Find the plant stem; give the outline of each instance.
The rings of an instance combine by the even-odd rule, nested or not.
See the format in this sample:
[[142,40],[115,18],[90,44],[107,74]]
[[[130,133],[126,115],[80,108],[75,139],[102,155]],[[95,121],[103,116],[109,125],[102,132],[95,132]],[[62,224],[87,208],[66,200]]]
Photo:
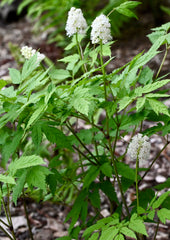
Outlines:
[[115,10],[115,8],[113,8],[107,15],[108,18]]
[[32,232],[30,223],[29,219],[26,205],[25,198],[24,189],[23,191],[23,201],[24,209],[27,221],[27,223],[29,230],[31,240],[34,240]]
[[[83,153],[80,149],[75,146],[72,147],[80,154],[84,157],[92,164],[96,166],[97,164],[91,160],[88,156],[85,156],[87,155]],[[83,171],[84,173],[84,170]]]
[[1,226],[0,227],[0,228],[6,235],[9,239],[14,240],[16,239],[12,238],[10,234]]
[[[128,216],[130,219],[130,215],[129,211],[124,195],[121,184],[119,177],[117,168],[116,163],[114,156],[114,152],[113,152],[110,138],[109,129],[109,118],[106,110],[106,124],[107,138],[109,146],[109,150],[111,155],[111,158],[114,169],[115,174],[118,184],[122,199],[124,205]],[[101,68],[102,70],[104,82],[104,87],[105,101],[107,101],[107,97],[106,80],[106,76],[105,69],[103,65],[103,56],[102,51],[103,53],[102,45],[102,41],[100,41],[100,49],[101,47],[100,54]],[[115,139],[114,148],[116,147],[116,141]],[[118,134],[118,128],[117,130],[117,136]]]
[[159,223],[161,222],[158,221],[155,232],[154,239],[152,240],[156,240],[157,233],[159,228]]
[[4,199],[5,198],[2,198],[2,202],[5,214],[6,217],[9,225],[10,227],[10,222],[9,218],[5,204]]
[[[77,48],[81,61],[83,61],[83,54],[82,49],[80,43],[78,39],[78,35],[76,32],[76,36]],[[84,73],[87,72],[87,69],[85,64],[83,64],[82,67],[82,69]]]
[[8,190],[7,197],[8,201],[7,202],[8,216],[9,216],[10,226],[11,233],[14,239],[15,240],[16,240],[16,239],[13,226],[11,214],[10,209],[10,193],[9,188],[7,183],[7,192]]
[[139,206],[139,198],[138,183],[138,174],[139,162],[139,158],[137,154],[136,165],[135,177],[136,187],[136,193],[137,207],[137,213],[139,216],[138,212]]
[[[95,156],[90,152],[92,151],[89,151],[89,150],[84,144],[81,140],[77,135],[69,122],[70,121],[66,121],[69,123],[66,123],[67,128],[69,129],[79,142],[84,148],[92,157],[96,162],[97,164],[95,165],[99,164],[99,162]],[[93,164],[95,164],[94,162]]]
[[119,177],[117,168],[115,158],[114,160],[114,156],[113,154],[111,145],[110,140],[109,138],[108,140],[109,144],[109,148],[111,155],[111,157],[114,169],[115,174],[118,184],[122,199],[124,205],[127,213],[127,215],[130,219],[130,215],[129,211],[124,195],[121,183]]
[[102,73],[103,73],[104,87],[105,101],[107,101],[107,97],[106,84],[106,76],[105,67],[103,65],[103,47],[102,40],[100,40],[100,58]]
[[156,79],[157,79],[159,75],[164,63],[167,56],[168,50],[168,45],[166,42],[165,47],[166,45],[165,53],[160,66],[156,75]]

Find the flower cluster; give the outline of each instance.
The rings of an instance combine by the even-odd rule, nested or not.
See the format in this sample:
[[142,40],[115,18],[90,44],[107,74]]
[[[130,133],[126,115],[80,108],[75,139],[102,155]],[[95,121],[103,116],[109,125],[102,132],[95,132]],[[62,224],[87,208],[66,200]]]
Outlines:
[[66,24],[66,29],[65,27],[68,36],[70,37],[71,36],[75,34],[75,33],[84,34],[85,34],[86,28],[87,28],[87,24],[82,12],[81,9],[77,9],[74,7],[72,7],[69,12],[68,15],[67,23]]
[[111,31],[110,30],[111,24],[109,22],[109,18],[107,17],[103,14],[99,15],[101,16],[96,17],[96,18],[92,23],[91,40],[93,44],[100,43],[101,40],[103,44],[105,44],[112,39],[111,35]]
[[25,46],[21,48],[21,53],[25,58],[26,59],[30,59],[31,57],[37,53],[37,62],[40,63],[45,57],[45,55],[38,52],[34,49],[31,47]]
[[133,160],[137,159],[138,156],[139,162],[142,162],[148,159],[150,154],[150,150],[151,146],[149,142],[148,143],[149,138],[147,136],[143,136],[143,135],[139,133],[133,137],[131,143],[130,143],[128,148],[128,152],[127,152],[131,158]]
[[[101,40],[103,44],[105,44],[112,39],[111,34],[111,29],[110,31],[111,25],[109,21],[109,18],[107,17],[103,14],[99,15],[101,16],[96,17],[91,26],[92,28],[91,34],[91,38],[92,44],[100,43]],[[75,34],[76,33],[85,34],[85,32],[87,28],[87,24],[82,12],[81,9],[77,9],[74,7],[72,7],[68,13],[68,17],[65,30],[66,30],[66,32],[69,37]]]

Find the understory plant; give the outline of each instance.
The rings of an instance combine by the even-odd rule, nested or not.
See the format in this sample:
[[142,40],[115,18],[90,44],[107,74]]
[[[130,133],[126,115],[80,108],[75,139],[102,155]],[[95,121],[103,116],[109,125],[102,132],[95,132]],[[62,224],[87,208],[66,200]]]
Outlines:
[[[141,184],[169,143],[168,135],[170,131],[170,113],[168,107],[164,104],[164,100],[169,98],[167,86],[170,81],[168,74],[161,76],[161,70],[165,61],[170,44],[170,22],[153,29],[152,33],[148,35],[152,45],[148,51],[137,54],[130,62],[108,73],[107,66],[116,60],[116,56],[112,56],[111,46],[115,43],[112,39],[109,17],[115,10],[129,17],[135,15],[131,10],[140,3],[135,1],[126,1],[106,15],[101,14],[88,26],[81,10],[73,7],[69,11],[66,26],[66,35],[72,38],[69,45],[64,49],[70,53],[73,49],[74,54],[68,55],[58,61],[63,68],[53,65],[46,59],[45,55],[27,46],[21,47],[21,53],[25,60],[20,70],[10,68],[9,73],[11,82],[0,79],[0,132],[1,166],[3,170],[0,176],[0,198],[8,223],[1,221],[0,227],[10,239],[17,239],[13,230],[10,209],[11,200],[16,206],[18,200],[23,200],[31,239],[34,239],[24,199],[28,197],[41,201],[57,201],[64,205],[71,205],[72,207],[65,220],[69,222],[68,236],[59,238],[65,240],[79,239],[98,240],[121,240],[130,238],[139,240],[147,239],[148,235],[145,223],[153,223],[156,227],[154,238],[155,240],[160,223],[165,224],[170,215],[169,178],[162,184],[141,190]],[[155,73],[148,65],[149,61],[160,53],[160,47],[165,48],[163,58],[159,69]],[[154,154],[150,155],[151,147],[150,139],[161,135],[162,143],[162,148],[158,150],[154,149]],[[108,207],[108,216],[103,216],[102,199],[106,200]],[[88,30],[90,34],[90,42],[82,49],[82,43]],[[134,192],[133,199],[128,199],[130,191]],[[151,122],[152,126],[148,128],[145,124]],[[122,151],[118,148],[122,144]]]

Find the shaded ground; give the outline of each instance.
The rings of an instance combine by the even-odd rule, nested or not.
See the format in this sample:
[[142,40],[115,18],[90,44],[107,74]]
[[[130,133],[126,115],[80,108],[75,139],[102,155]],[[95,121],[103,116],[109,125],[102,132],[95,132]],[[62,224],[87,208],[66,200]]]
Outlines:
[[[25,45],[29,45],[45,54],[55,62],[60,57],[62,51],[53,44],[49,45],[46,44],[47,38],[47,33],[36,36],[31,34],[31,24],[24,18],[18,22],[7,25],[0,25],[0,78],[8,78],[8,68],[17,67],[16,63],[10,53],[8,46],[8,42],[16,43],[21,46]],[[52,240],[67,234],[68,223],[63,224],[64,219],[70,207],[63,207],[65,206],[49,203],[44,203],[38,204],[28,200],[27,203],[29,216],[35,240]],[[154,25],[150,15],[146,15],[137,25],[135,30],[127,27],[124,33],[125,38],[115,43],[112,49],[116,59],[109,65],[108,70],[109,71],[116,67],[119,67],[131,60],[135,55],[144,50],[148,50],[150,46],[150,42],[145,36],[150,32],[150,28],[155,26]],[[170,147],[165,151],[163,151],[159,159],[151,171],[146,177],[140,189],[144,189],[165,181],[170,175]],[[11,206],[14,224],[17,237],[17,240],[26,240],[30,239],[26,222],[22,201],[19,201],[17,207]],[[152,147],[151,158],[152,160],[163,146],[164,141],[162,137],[152,136],[151,141]],[[164,240],[170,239],[170,222],[166,225],[160,225],[157,239]],[[155,72],[155,74],[158,69],[162,59],[163,53],[152,60],[150,65]],[[147,225],[149,237],[148,239],[153,239],[153,237],[156,226],[152,225]],[[103,199],[102,206],[102,212],[103,216],[107,216],[108,212],[107,200]],[[169,53],[163,68],[163,72],[165,73],[169,71],[170,57]],[[125,142],[129,140],[127,136],[124,142],[119,142],[117,148],[117,152],[121,153],[123,150]],[[127,197],[130,202],[133,195],[133,189],[131,189]],[[3,240],[7,239],[1,231],[0,232],[0,239]],[[145,123],[146,128],[151,127],[151,123]],[[126,163],[133,164],[129,162],[129,158]],[[148,167],[148,163],[143,167]],[[1,217],[4,219],[2,213]],[[167,103],[169,106],[169,101]]]

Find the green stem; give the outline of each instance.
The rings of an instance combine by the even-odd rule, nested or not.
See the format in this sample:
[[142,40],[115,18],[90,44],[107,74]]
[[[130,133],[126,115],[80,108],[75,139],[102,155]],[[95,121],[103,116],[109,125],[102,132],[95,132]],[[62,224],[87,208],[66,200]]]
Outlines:
[[[96,166],[97,164],[94,162],[85,154],[78,148],[75,146],[73,146],[74,149],[86,159],[92,164]],[[84,173],[84,168],[83,171]],[[81,162],[81,164],[82,164],[82,163]]]
[[[95,136],[95,133],[93,133],[93,137],[94,141],[95,150],[97,158],[98,160],[99,158],[99,156],[97,143],[95,139],[94,140]],[[94,125],[94,119],[92,117],[92,125]]]
[[10,226],[1,219],[0,218],[0,222],[4,224],[7,228],[10,228]]
[[166,42],[165,47],[166,45],[165,53],[160,66],[156,75],[156,79],[157,79],[164,64],[165,60],[167,56],[168,50],[168,45]]
[[68,120],[66,124],[67,127],[72,133],[83,147],[92,157],[92,158],[97,162],[92,164],[97,164],[95,165],[99,164],[99,161],[97,159],[89,150],[84,144],[81,140],[77,135],[73,129],[72,128],[71,124],[70,124]]
[[0,227],[0,228],[6,235],[9,239],[14,240],[16,239],[12,238],[10,234],[1,226]]
[[161,222],[158,221],[155,232],[154,239],[152,240],[156,240],[157,233],[159,228],[159,223]]
[[10,222],[9,218],[5,204],[4,199],[5,198],[2,198],[2,202],[5,214],[8,224],[10,227]]
[[105,101],[107,101],[107,96],[106,81],[106,75],[105,68],[103,62],[103,47],[102,40],[100,40],[100,58],[102,73],[103,73],[104,87]]
[[121,183],[119,177],[117,168],[115,159],[114,158],[113,152],[112,151],[112,147],[110,141],[110,139],[108,139],[110,154],[111,152],[111,157],[114,169],[115,174],[118,184],[122,199],[124,205],[127,213],[127,215],[130,219],[130,215],[129,211],[124,195]]
[[25,198],[24,189],[23,191],[23,201],[24,209],[27,221],[27,223],[30,235],[31,240],[34,240],[32,232],[30,223],[29,219],[26,205]]
[[136,187],[136,193],[137,207],[137,213],[138,215],[139,203],[139,198],[138,183],[138,175],[139,161],[138,155],[137,154],[136,165],[135,177]]
[[7,192],[8,190],[7,196],[7,200],[8,198],[7,203],[7,207],[10,224],[10,227],[11,233],[14,239],[15,240],[16,240],[16,239],[13,226],[11,214],[10,209],[10,193],[9,188],[7,183]]
[[[115,174],[118,184],[119,188],[122,198],[123,203],[125,207],[128,216],[130,219],[130,215],[129,211],[124,195],[121,183],[119,177],[117,168],[115,159],[114,158],[114,152],[112,151],[112,147],[110,138],[109,129],[109,118],[107,112],[106,110],[106,122],[107,138],[109,146],[109,150],[111,155],[111,158],[114,169]],[[103,53],[102,42],[100,39],[100,57],[102,73],[103,73],[104,87],[105,101],[107,101],[107,97],[106,80],[106,75],[105,68],[103,62]],[[115,145],[113,146],[116,146],[116,142],[115,140]]]
[[113,8],[107,15],[108,18],[115,10],[115,8]]
[[[78,53],[80,57],[81,61],[83,61],[83,54],[82,49],[80,43],[78,39],[78,35],[76,32],[76,37],[77,47]],[[83,64],[82,67],[82,69],[84,73],[87,72],[87,69],[85,64]]]

